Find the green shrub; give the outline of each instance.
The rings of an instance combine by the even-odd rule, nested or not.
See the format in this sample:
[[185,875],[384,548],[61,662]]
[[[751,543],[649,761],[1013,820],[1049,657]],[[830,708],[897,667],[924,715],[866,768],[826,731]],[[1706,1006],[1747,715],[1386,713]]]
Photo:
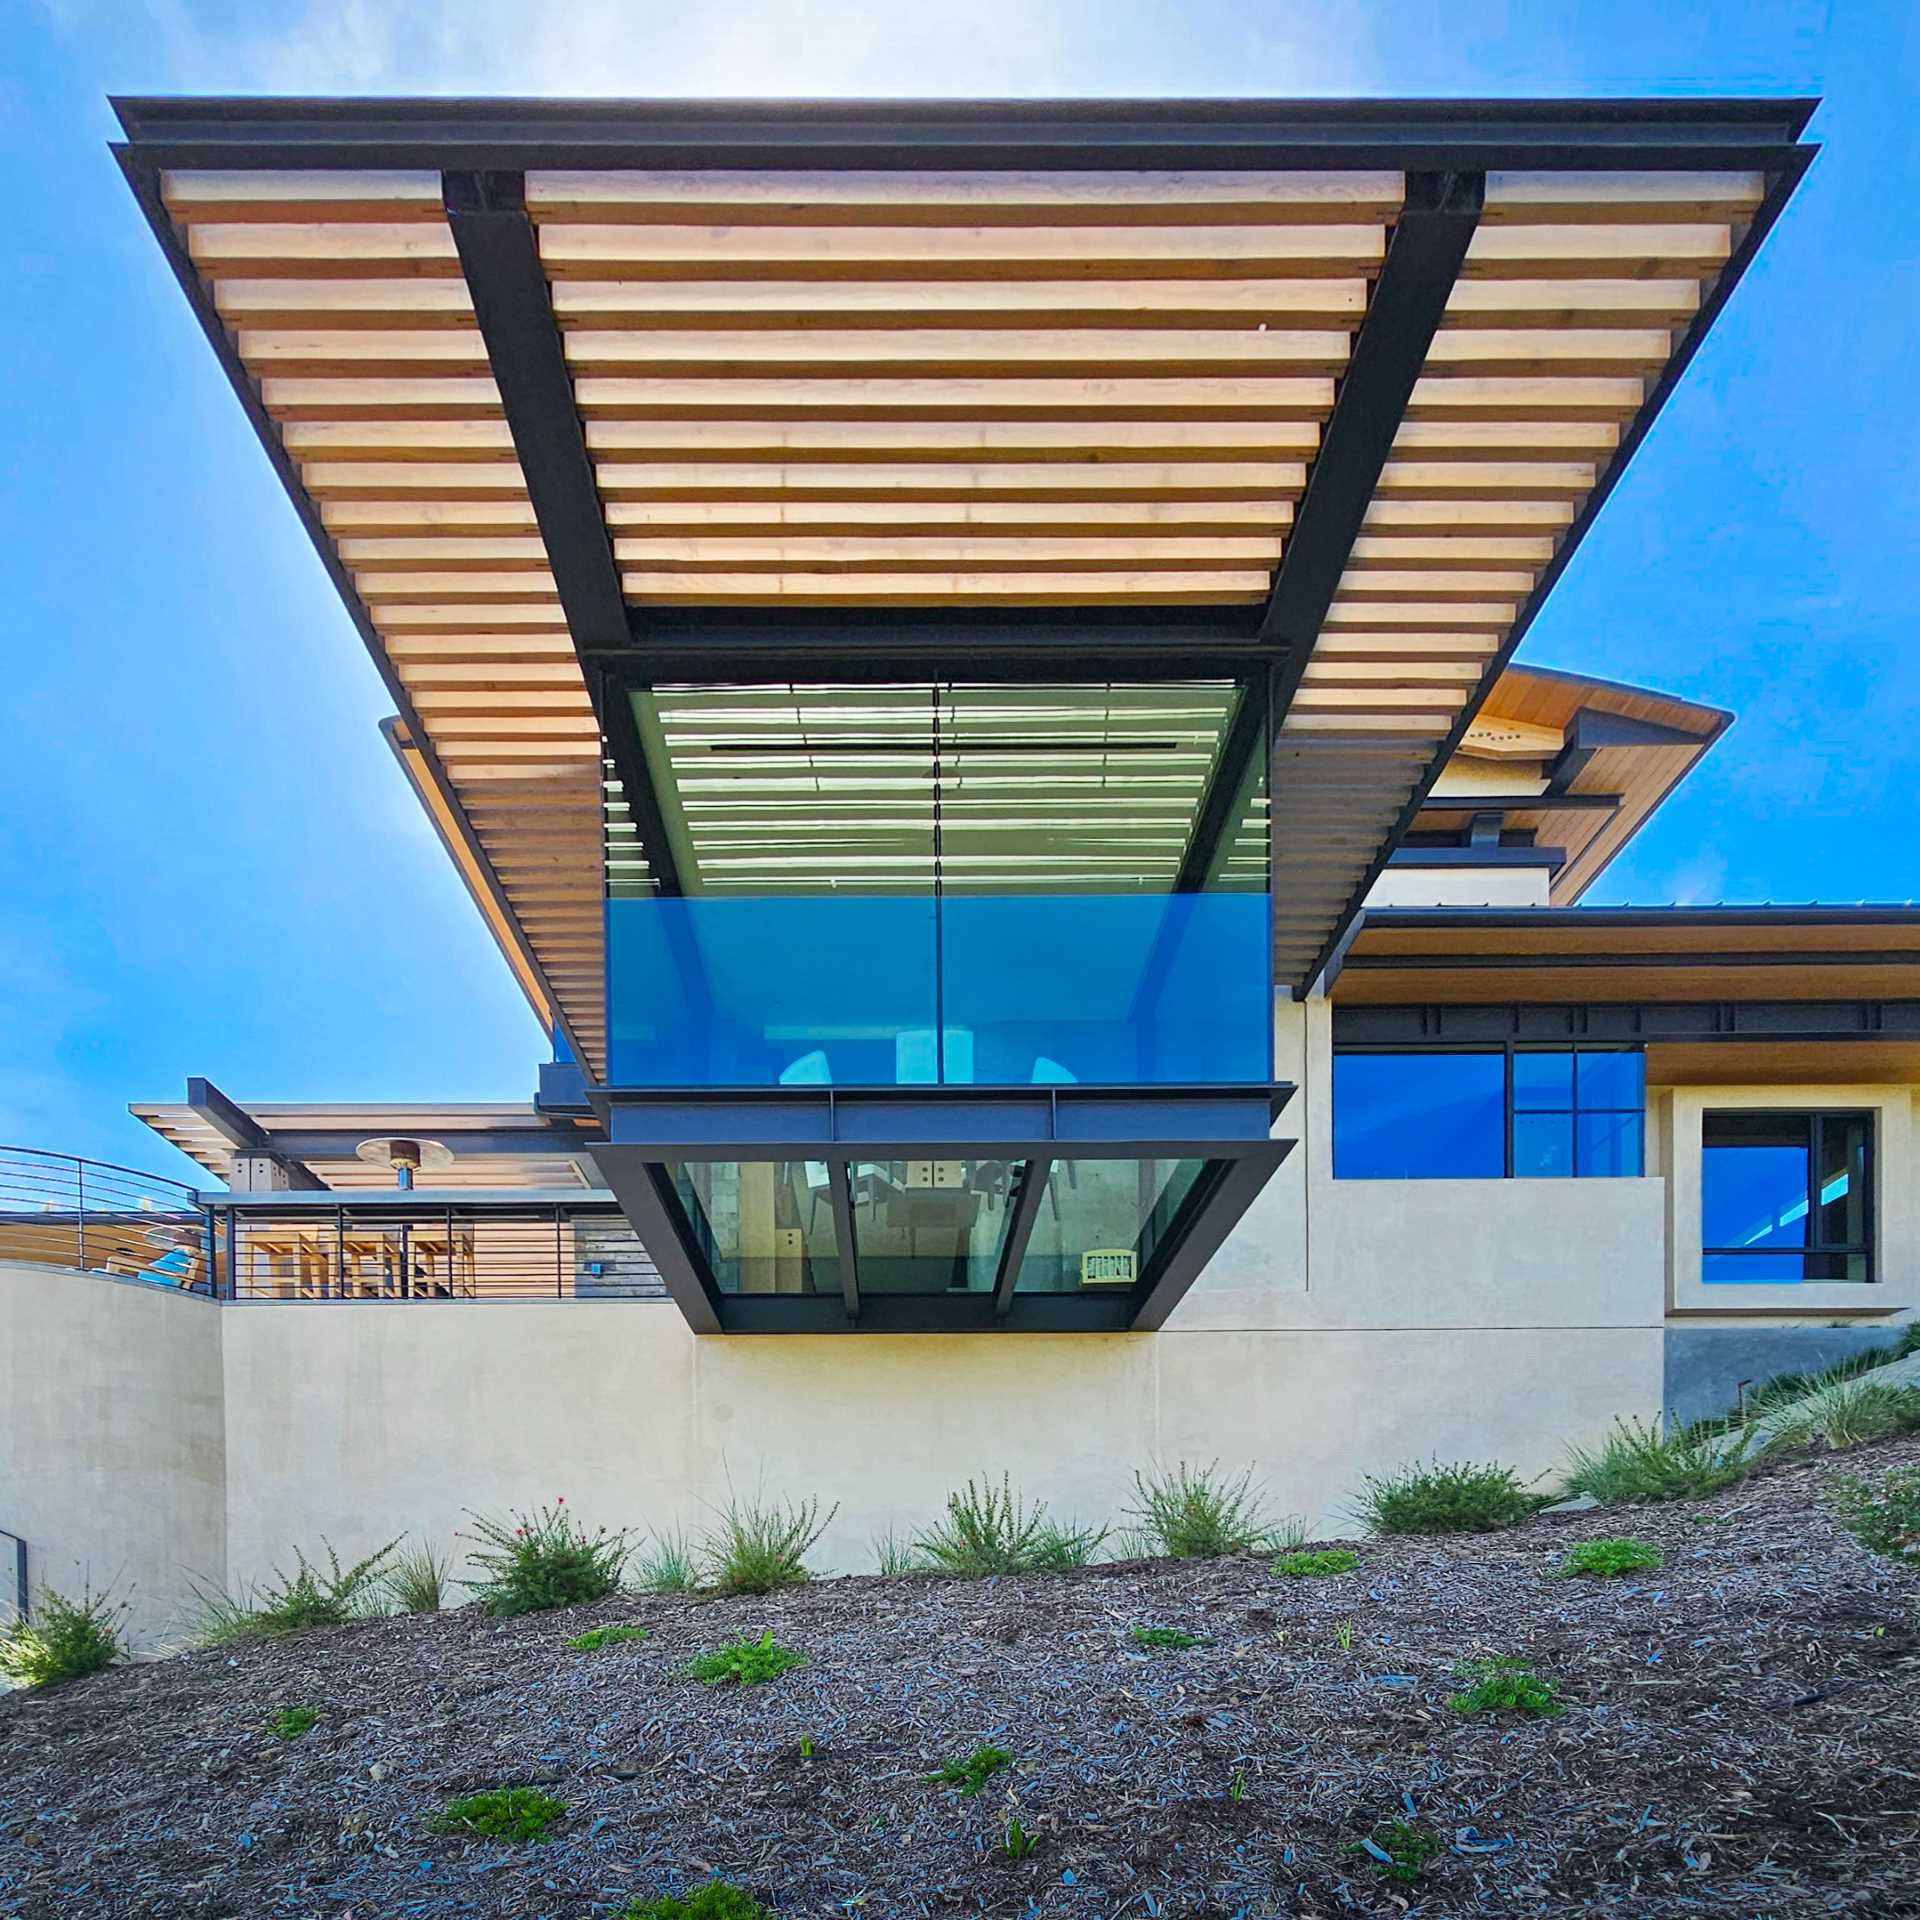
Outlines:
[[439,1553],[427,1542],[399,1550],[385,1577],[386,1591],[395,1609],[402,1614],[420,1614],[438,1612],[444,1606],[447,1591],[451,1583],[452,1559]]
[[275,1567],[272,1580],[257,1589],[236,1595],[214,1587],[196,1587],[199,1612],[196,1637],[202,1645],[216,1646],[261,1636],[275,1637],[319,1627],[330,1627],[384,1615],[388,1609],[386,1575],[389,1562],[399,1543],[398,1538],[355,1564],[343,1569],[332,1546],[323,1540],[326,1562],[324,1571],[295,1548],[296,1570],[290,1577]]
[[1352,1571],[1359,1566],[1359,1557],[1348,1549],[1325,1549],[1314,1551],[1297,1551],[1284,1555],[1273,1564],[1272,1571],[1279,1576],[1289,1578],[1310,1578],[1338,1576]]
[[598,1528],[591,1534],[564,1512],[564,1497],[528,1516],[514,1510],[504,1521],[468,1511],[474,1527],[468,1560],[480,1570],[481,1578],[462,1581],[496,1617],[511,1617],[592,1602],[616,1591],[630,1551],[627,1533]]
[[649,1636],[646,1628],[635,1625],[608,1625],[591,1629],[567,1639],[565,1643],[570,1649],[583,1652],[596,1651],[609,1646],[643,1640]]
[[563,1802],[533,1788],[517,1787],[484,1791],[449,1802],[429,1823],[433,1830],[522,1843],[545,1842],[551,1828],[567,1811]]
[[724,1592],[756,1595],[807,1582],[810,1576],[803,1559],[838,1512],[837,1504],[822,1514],[818,1499],[777,1504],[731,1498],[698,1550],[708,1584]]
[[1750,1423],[1765,1438],[1781,1446],[1804,1446],[1818,1442],[1838,1451],[1920,1427],[1920,1391],[1910,1386],[1882,1383],[1869,1376],[1826,1379],[1792,1400],[1778,1399],[1771,1390]]
[[1565,1711],[1552,1684],[1533,1672],[1525,1663],[1508,1657],[1490,1657],[1469,1662],[1456,1669],[1456,1677],[1468,1682],[1464,1690],[1449,1697],[1448,1704],[1457,1713],[1469,1715],[1485,1712],[1515,1712],[1529,1716],[1552,1717]]
[[1408,1820],[1397,1819],[1377,1824],[1365,1840],[1350,1843],[1347,1852],[1366,1854],[1377,1873],[1403,1883],[1411,1883],[1418,1879],[1427,1862],[1445,1852],[1443,1843],[1429,1827]]
[[1597,1449],[1571,1448],[1564,1483],[1568,1494],[1586,1494],[1603,1505],[1638,1504],[1709,1496],[1739,1482],[1765,1461],[1769,1447],[1755,1428],[1731,1434],[1717,1428],[1694,1430],[1647,1425],[1633,1418],[1616,1418],[1612,1431]]
[[85,1580],[80,1597],[74,1601],[52,1589],[42,1589],[34,1615],[18,1618],[0,1632],[0,1676],[20,1687],[37,1687],[55,1684],[99,1671],[126,1657],[122,1633],[130,1601],[113,1599],[111,1587],[96,1595]]
[[636,1898],[617,1916],[617,1920],[776,1920],[771,1910],[747,1892],[715,1879],[682,1896],[666,1895],[643,1901]]
[[643,1593],[684,1593],[692,1590],[695,1584],[694,1556],[684,1533],[676,1530],[650,1537],[634,1556],[631,1572],[631,1584]]
[[1176,1558],[1211,1558],[1242,1552],[1260,1552],[1298,1545],[1304,1524],[1292,1518],[1277,1520],[1268,1512],[1263,1492],[1253,1484],[1251,1469],[1234,1478],[1224,1476],[1217,1461],[1199,1469],[1181,1461],[1170,1471],[1134,1472],[1135,1505],[1128,1510],[1130,1518],[1158,1554]]
[[947,1761],[936,1771],[923,1777],[927,1783],[955,1787],[963,1797],[973,1797],[979,1793],[991,1777],[1012,1764],[1012,1755],[1005,1750],[989,1745],[980,1745],[965,1756]]
[[298,1740],[316,1724],[319,1716],[315,1709],[303,1706],[283,1709],[268,1722],[269,1731],[276,1737],[284,1741]]
[[1871,1551],[1894,1557],[1920,1555],[1920,1465],[1890,1469],[1876,1481],[1844,1476],[1829,1493],[1829,1501],[1840,1524]]
[[1165,1627],[1147,1627],[1136,1624],[1129,1629],[1130,1639],[1142,1649],[1166,1651],[1184,1651],[1206,1643],[1202,1639],[1179,1630]]
[[902,1536],[890,1528],[872,1538],[872,1548],[878,1573],[885,1578],[898,1578],[931,1571],[912,1536]]
[[1436,1460],[1424,1464],[1412,1463],[1384,1476],[1366,1476],[1355,1504],[1364,1526],[1375,1535],[1481,1533],[1508,1528],[1533,1516],[1545,1502],[1519,1481],[1513,1469],[1497,1463],[1442,1463]]
[[1633,1572],[1657,1570],[1663,1565],[1663,1554],[1658,1547],[1650,1543],[1623,1536],[1577,1542],[1570,1548],[1555,1576],[1563,1578],[1586,1575],[1604,1578],[1619,1577]]
[[745,1686],[766,1682],[789,1670],[806,1664],[806,1654],[776,1644],[769,1628],[758,1641],[732,1642],[696,1658],[687,1669],[688,1675],[709,1685],[733,1683]]
[[914,1538],[914,1552],[932,1570],[968,1577],[1065,1570],[1087,1564],[1108,1537],[1108,1528],[1064,1527],[1047,1520],[1045,1502],[1037,1502],[1028,1511],[1004,1474],[998,1489],[985,1477],[949,1494],[945,1520]]

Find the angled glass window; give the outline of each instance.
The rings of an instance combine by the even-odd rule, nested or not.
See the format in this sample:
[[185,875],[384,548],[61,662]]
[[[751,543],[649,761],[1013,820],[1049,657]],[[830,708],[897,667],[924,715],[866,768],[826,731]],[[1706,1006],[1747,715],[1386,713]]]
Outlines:
[[1207,1172],[1208,1162],[1196,1159],[1164,1160],[1066,1159],[1052,1162],[1016,1283],[1018,1291],[1071,1292],[1126,1289],[1145,1272],[1154,1252]]
[[747,1294],[842,1293],[831,1185],[832,1171],[825,1162],[690,1161],[666,1166],[691,1238],[721,1292]]
[[1264,712],[1259,692],[1226,682],[677,687],[628,695],[649,789],[680,891],[671,890],[641,853],[619,762],[608,769],[607,934],[611,1082],[621,1086],[1262,1084],[1271,1079],[1272,1014]]
[[850,1168],[852,1213],[860,1287],[863,1293],[990,1292],[994,1287],[1011,1212],[1011,1199],[1023,1162],[958,1159],[854,1162]]
[[1870,1114],[1737,1110],[1705,1113],[1702,1125],[1702,1279],[1717,1284],[1837,1282],[1866,1283],[1873,1279],[1872,1119]]

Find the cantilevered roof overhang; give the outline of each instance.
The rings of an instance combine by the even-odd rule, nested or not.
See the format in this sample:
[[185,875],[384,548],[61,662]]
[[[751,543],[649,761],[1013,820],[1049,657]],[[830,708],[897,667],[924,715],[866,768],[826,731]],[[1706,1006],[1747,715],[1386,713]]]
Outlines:
[[[675,859],[624,688],[944,673],[1230,681],[1279,713],[1272,776],[1276,974],[1298,988],[1318,974],[1810,159],[1807,101],[704,103],[122,100],[120,162],[397,704],[395,743],[531,997],[599,1077],[606,1047],[600,884],[603,777],[624,797],[650,882],[671,892]],[[1258,735],[1221,725],[1212,772],[1183,789],[1197,843]]]

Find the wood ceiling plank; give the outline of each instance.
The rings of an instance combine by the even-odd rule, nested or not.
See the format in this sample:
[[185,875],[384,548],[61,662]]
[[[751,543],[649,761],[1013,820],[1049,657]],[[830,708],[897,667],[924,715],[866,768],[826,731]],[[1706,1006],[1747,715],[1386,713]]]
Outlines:
[[880,569],[907,562],[912,570],[990,568],[1004,562],[1071,567],[1127,568],[1134,565],[1273,566],[1279,542],[1263,538],[1161,537],[1109,533],[1080,539],[977,535],[961,538],[921,535],[906,538],[860,539],[790,537],[771,540],[700,535],[690,539],[624,538],[615,541],[616,559],[640,569],[658,566],[814,570],[830,570],[842,566]]
[[602,460],[595,474],[602,499],[659,501],[670,496],[739,501],[805,498],[887,502],[897,499],[965,501],[973,499],[1075,501],[1089,497],[1162,499],[1180,496],[1264,501],[1278,489],[1297,494],[1305,480],[1304,462],[1251,462],[1125,461],[1047,464],[1010,461],[992,465],[953,463],[648,463]]
[[1321,429],[1316,417],[1273,420],[1141,421],[1103,418],[1091,420],[931,420],[920,418],[898,421],[780,420],[679,422],[596,419],[587,423],[586,440],[595,455],[714,460],[731,458],[882,459],[1086,459],[1089,455],[1114,453],[1156,457],[1297,459],[1318,450]]
[[997,574],[985,571],[932,575],[731,574],[690,576],[669,573],[625,572],[622,585],[629,599],[646,604],[849,605],[874,602],[907,606],[940,605],[1145,604],[1237,604],[1263,601],[1269,585],[1268,572],[1200,572]]

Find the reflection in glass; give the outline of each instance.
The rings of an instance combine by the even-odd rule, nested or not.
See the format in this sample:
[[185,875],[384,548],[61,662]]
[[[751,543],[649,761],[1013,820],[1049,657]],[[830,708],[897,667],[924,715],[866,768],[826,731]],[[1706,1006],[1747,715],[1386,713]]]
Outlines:
[[962,1159],[854,1162],[851,1171],[852,1209],[861,1293],[989,1292],[993,1289],[1022,1162]]
[[1020,1292],[1122,1291],[1145,1273],[1155,1251],[1208,1167],[1203,1160],[1080,1160],[1053,1161],[1046,1174],[1047,1184],[1015,1285]]
[[1512,1124],[1513,1172],[1516,1177],[1571,1177],[1575,1174],[1574,1139],[1574,1117],[1570,1112],[1524,1113],[1515,1111]]
[[1500,1053],[1338,1053],[1333,1060],[1334,1173],[1338,1178],[1500,1178],[1505,1172],[1505,1056]]
[[1708,1283],[1866,1282],[1872,1280],[1871,1119],[1869,1115],[1741,1110],[1703,1115],[1701,1183],[1702,1275]]
[[834,1220],[831,1169],[825,1162],[703,1161],[669,1164],[666,1168],[695,1246],[723,1292],[745,1294],[842,1293]]
[[1513,1103],[1515,1110],[1570,1110],[1573,1104],[1573,1054],[1565,1051],[1517,1051],[1513,1058]]

